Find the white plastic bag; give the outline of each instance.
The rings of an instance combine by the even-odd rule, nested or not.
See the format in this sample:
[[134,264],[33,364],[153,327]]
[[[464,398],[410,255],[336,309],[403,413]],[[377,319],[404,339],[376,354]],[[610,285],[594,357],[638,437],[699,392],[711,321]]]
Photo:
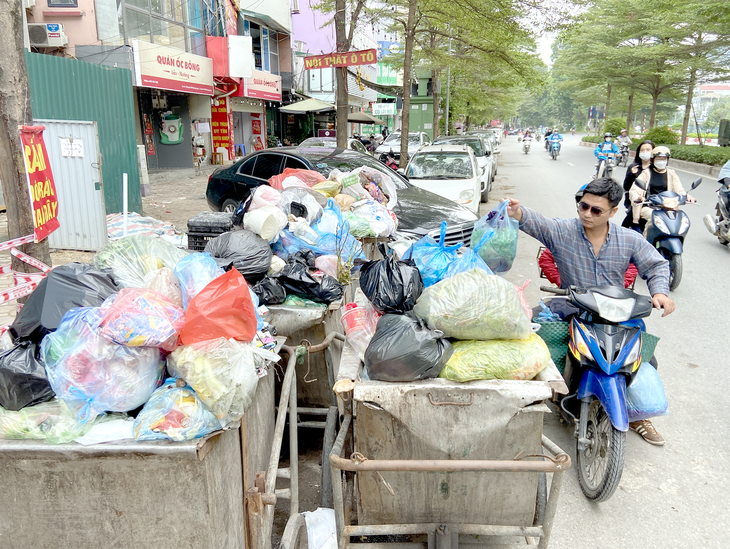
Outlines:
[[276,255],[272,255],[270,268],[267,273],[269,275],[276,274],[282,271],[286,265],[285,261]]
[[76,439],[75,442],[84,445],[92,445],[121,440],[134,439],[134,418],[126,418],[97,423],[92,426],[86,434]]
[[164,267],[161,269],[148,273],[145,277],[145,288],[155,291],[168,299],[175,305],[179,307],[183,307],[183,297],[180,283],[177,277],[170,268]]
[[352,212],[368,220],[374,233],[379,237],[389,236],[394,233],[397,227],[392,215],[389,210],[371,198],[369,200],[357,202],[351,208]]
[[305,518],[307,533],[308,549],[338,549],[336,529],[335,514],[333,509],[323,508],[319,508],[315,511],[301,513]]
[[339,262],[339,258],[334,255],[325,255],[315,258],[315,265],[316,269],[320,270],[325,273],[335,278],[338,277],[337,273]]
[[277,190],[267,185],[261,185],[254,191],[252,199],[247,212],[251,212],[266,206],[277,206],[281,197],[281,193]]
[[292,213],[291,206],[293,202],[301,203],[307,210],[306,221],[311,225],[321,217],[323,212],[323,208],[311,194],[306,189],[290,188],[281,193],[281,195],[278,206],[287,216]]

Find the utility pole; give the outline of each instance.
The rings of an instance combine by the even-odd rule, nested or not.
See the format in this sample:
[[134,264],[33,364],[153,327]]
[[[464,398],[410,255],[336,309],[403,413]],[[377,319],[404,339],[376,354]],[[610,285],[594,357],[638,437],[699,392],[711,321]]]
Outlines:
[[[347,73],[346,67],[335,67],[336,77],[336,139],[338,148],[347,148],[347,130],[348,106]],[[346,0],[336,0],[335,5],[335,24],[337,51],[341,52],[349,50],[349,44],[347,44],[346,23]]]
[[[449,112],[450,90],[450,61],[447,70],[447,89],[445,113],[445,135],[448,136],[449,134]],[[450,36],[449,40],[448,51],[448,55],[451,56],[451,46],[452,40]]]
[[[29,195],[19,131],[19,126],[32,124],[31,108],[28,77],[25,59],[24,40],[24,10],[21,0],[0,0],[0,44],[3,54],[0,58],[0,178],[7,211],[9,238],[14,239],[34,233],[33,215]],[[38,259],[48,265],[52,265],[47,240],[36,243],[27,244],[20,247],[25,253]],[[37,270],[13,257],[13,269],[20,272],[37,272]]]

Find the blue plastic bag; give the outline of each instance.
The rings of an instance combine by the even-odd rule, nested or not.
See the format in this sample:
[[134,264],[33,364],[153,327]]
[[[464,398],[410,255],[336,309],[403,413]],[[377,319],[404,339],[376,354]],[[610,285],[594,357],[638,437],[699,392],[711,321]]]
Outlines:
[[425,287],[428,287],[438,282],[446,277],[449,266],[459,258],[456,252],[463,244],[462,242],[452,246],[444,246],[444,242],[447,228],[447,224],[444,220],[441,225],[440,239],[438,243],[430,236],[425,236],[418,241],[414,243],[404,256],[404,259],[412,258],[420,272]]
[[302,250],[312,250],[316,256],[327,255],[338,255],[338,249],[342,250],[340,256],[343,262],[359,259],[366,260],[361,246],[358,240],[349,234],[349,225],[345,222],[344,226],[340,228],[339,235],[328,233],[320,233],[320,238],[316,244],[312,244],[298,237],[287,229],[282,231],[280,240],[272,245],[272,249],[275,254],[284,260]]
[[156,390],[141,410],[134,423],[134,435],[136,440],[153,440],[166,439],[176,441],[184,441],[202,437],[221,428],[220,421],[200,399],[196,392],[181,379],[168,378],[163,385]]
[[509,271],[516,255],[519,230],[519,222],[509,217],[507,213],[508,200],[503,200],[500,205],[476,222],[471,238],[472,249],[479,244],[488,230],[492,229],[494,233],[478,250],[479,255],[494,273],[500,273]]
[[629,421],[632,422],[667,414],[668,404],[661,380],[656,369],[650,363],[642,363],[633,381],[627,390],[627,408]]
[[224,273],[210,254],[206,253],[193,253],[179,261],[175,267],[174,272],[180,283],[182,294],[182,300],[183,308],[187,310],[190,301],[206,286],[213,280]]
[[481,246],[489,240],[494,233],[492,230],[484,231],[483,237],[476,247],[471,248],[467,248],[465,252],[457,260],[450,264],[444,278],[448,278],[457,274],[474,269],[480,269],[485,271],[490,274],[494,274],[489,267],[477,253]]
[[257,331],[261,331],[264,327],[264,323],[259,313],[258,309],[260,305],[259,299],[257,295],[253,291],[249,286],[249,291],[250,293],[257,322]]
[[324,208],[322,216],[319,221],[313,225],[314,230],[321,234],[339,234],[343,227],[347,226],[347,230],[349,233],[349,223],[344,219],[339,206],[334,199],[329,198],[327,202],[327,206]]

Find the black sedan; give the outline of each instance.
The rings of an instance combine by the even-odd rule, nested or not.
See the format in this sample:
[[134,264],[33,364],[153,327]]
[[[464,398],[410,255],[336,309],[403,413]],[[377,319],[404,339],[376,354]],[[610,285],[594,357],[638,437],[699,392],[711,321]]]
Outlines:
[[464,242],[468,244],[477,216],[465,208],[447,199],[414,186],[397,173],[388,168],[369,155],[346,149],[331,149],[319,147],[284,147],[256,152],[229,166],[216,170],[209,178],[206,194],[207,202],[213,211],[233,211],[241,201],[245,200],[255,187],[268,184],[268,179],[283,172],[287,168],[316,170],[326,178],[334,168],[346,172],[365,165],[388,176],[394,183],[397,190],[398,204],[394,210],[399,220],[398,232],[410,236],[419,237],[429,233],[438,239],[439,228],[442,221],[448,221],[446,244]]

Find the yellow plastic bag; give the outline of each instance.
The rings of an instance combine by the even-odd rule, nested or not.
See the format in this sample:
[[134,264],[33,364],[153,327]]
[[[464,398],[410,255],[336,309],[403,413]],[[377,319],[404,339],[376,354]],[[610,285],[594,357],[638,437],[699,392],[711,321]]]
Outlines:
[[337,181],[324,181],[314,185],[312,189],[328,197],[333,198],[339,193],[341,186]]
[[493,379],[512,380],[531,380],[548,365],[550,360],[550,354],[547,346],[537,334],[533,334],[526,340],[458,341],[453,343],[453,354],[441,372],[439,377],[458,382]]

